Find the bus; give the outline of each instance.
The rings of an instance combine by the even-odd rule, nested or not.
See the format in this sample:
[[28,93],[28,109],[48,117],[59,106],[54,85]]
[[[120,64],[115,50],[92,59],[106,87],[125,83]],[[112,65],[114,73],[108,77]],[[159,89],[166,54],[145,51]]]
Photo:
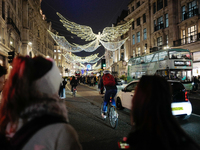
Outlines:
[[191,54],[189,50],[187,49],[169,48],[171,49],[165,49],[157,51],[144,55],[138,57],[132,58],[128,61],[128,65],[127,80],[128,83],[133,80],[138,80],[143,75],[159,75],[165,77],[166,79],[173,80],[178,80],[182,82],[185,87],[188,91],[192,90],[192,74],[193,64]]

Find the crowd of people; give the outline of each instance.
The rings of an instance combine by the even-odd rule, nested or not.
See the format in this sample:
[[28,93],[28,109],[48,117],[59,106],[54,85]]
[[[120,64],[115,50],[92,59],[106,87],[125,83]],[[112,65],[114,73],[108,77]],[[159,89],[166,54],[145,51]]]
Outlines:
[[[30,150],[30,149],[37,150],[47,149],[52,150],[81,150],[82,148],[77,132],[69,123],[68,115],[65,103],[60,98],[60,93],[65,87],[67,81],[63,80],[60,75],[60,72],[53,59],[38,56],[33,58],[22,56],[17,56],[13,61],[11,70],[6,80],[5,77],[7,71],[5,67],[0,66],[0,90],[2,96],[0,106],[0,141],[1,149],[8,147],[11,149]],[[171,87],[165,79],[159,76],[153,75],[155,76],[142,76],[137,86],[132,102],[131,117],[132,129],[128,135],[126,141],[129,145],[131,150],[147,150],[151,149],[174,150],[180,149],[185,150],[200,150],[200,148],[198,144],[186,134],[172,114],[171,107]],[[104,111],[106,114],[106,105],[108,101],[108,96],[117,94],[116,81],[109,71],[104,71],[104,74],[97,79],[88,76],[79,78],[80,79],[73,77],[70,81],[71,86],[77,86],[80,82],[86,84],[98,83],[101,93],[99,94],[103,94],[102,90],[105,86]],[[115,105],[115,101],[113,99],[113,105]]]

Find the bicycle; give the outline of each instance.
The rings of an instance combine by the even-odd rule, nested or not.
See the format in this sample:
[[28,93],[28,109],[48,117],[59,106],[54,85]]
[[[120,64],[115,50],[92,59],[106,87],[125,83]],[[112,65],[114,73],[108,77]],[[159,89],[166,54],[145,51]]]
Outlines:
[[73,87],[73,95],[75,98],[76,95],[76,91],[77,93],[76,87]]
[[[112,96],[111,96],[109,101],[107,105],[107,113],[106,114],[109,119],[110,124],[113,129],[115,129],[117,127],[118,123],[118,115],[116,107],[112,105]],[[103,112],[104,114],[103,108],[104,100],[101,105],[101,116],[102,114]],[[101,97],[104,98],[104,97],[105,96]],[[104,119],[105,121],[105,118]]]

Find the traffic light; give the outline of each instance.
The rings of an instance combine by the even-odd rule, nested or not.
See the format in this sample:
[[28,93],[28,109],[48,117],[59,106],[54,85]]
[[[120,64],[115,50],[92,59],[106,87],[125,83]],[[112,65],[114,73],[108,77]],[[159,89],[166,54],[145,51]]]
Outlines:
[[8,63],[12,63],[13,59],[14,59],[15,53],[13,50],[12,52],[8,52]]
[[101,69],[105,69],[106,67],[106,61],[107,60],[103,59],[101,61]]

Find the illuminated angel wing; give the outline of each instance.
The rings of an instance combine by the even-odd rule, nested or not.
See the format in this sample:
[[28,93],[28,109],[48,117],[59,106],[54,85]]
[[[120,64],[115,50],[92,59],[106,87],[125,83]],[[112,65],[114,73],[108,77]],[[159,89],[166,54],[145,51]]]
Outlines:
[[84,39],[86,41],[91,41],[96,39],[97,38],[97,34],[94,34],[91,27],[83,25],[76,24],[75,22],[72,22],[63,17],[61,14],[57,12],[57,15],[61,18],[60,20],[63,24],[63,25],[67,30],[76,35],[82,39]]
[[100,38],[102,41],[106,41],[111,42],[109,41],[114,41],[115,38],[116,40],[116,38],[121,36],[127,32],[131,26],[131,24],[133,21],[133,19],[131,19],[131,20],[124,24],[114,27],[108,27],[104,28],[103,32]]

